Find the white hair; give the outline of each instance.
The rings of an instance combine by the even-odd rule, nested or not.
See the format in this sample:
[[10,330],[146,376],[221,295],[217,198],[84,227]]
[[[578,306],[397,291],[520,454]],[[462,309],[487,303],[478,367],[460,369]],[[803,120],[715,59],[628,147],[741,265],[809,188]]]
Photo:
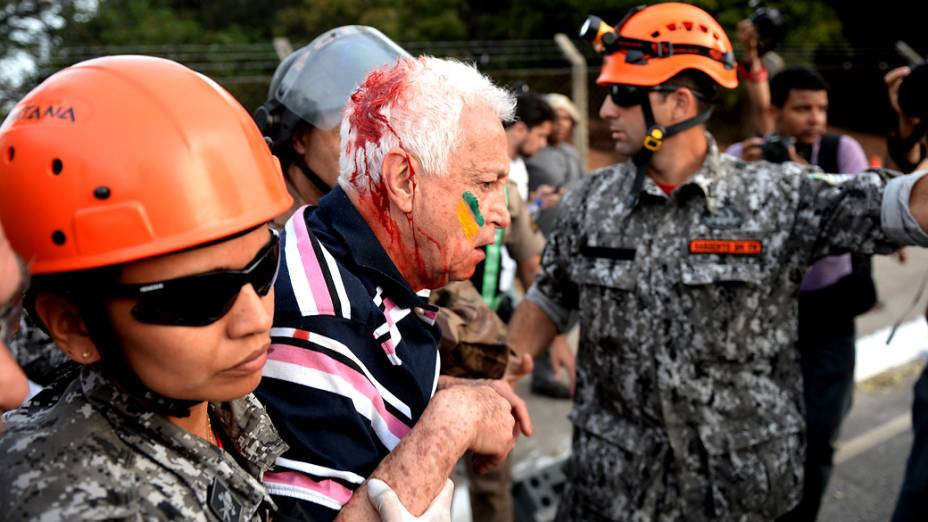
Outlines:
[[350,97],[346,106],[340,129],[341,146],[339,184],[346,189],[379,189],[381,168],[384,157],[392,149],[400,147],[420,162],[425,175],[445,175],[448,171],[449,156],[460,145],[462,133],[460,121],[463,108],[486,105],[504,122],[512,121],[516,103],[513,94],[495,85],[472,65],[449,59],[422,56],[418,58],[402,58],[391,68],[372,71]]

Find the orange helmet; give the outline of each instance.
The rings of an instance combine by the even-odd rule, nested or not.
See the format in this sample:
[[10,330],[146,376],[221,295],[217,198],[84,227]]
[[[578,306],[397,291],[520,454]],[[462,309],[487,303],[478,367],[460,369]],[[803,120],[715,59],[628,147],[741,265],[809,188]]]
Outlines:
[[11,243],[35,275],[98,268],[179,251],[244,231],[271,220],[292,205],[279,166],[248,113],[217,83],[177,63],[153,57],[117,56],[83,62],[54,74],[20,101],[0,127],[0,217]]
[[685,69],[701,70],[724,88],[737,87],[736,64],[732,46],[725,32],[714,18],[698,7],[682,3],[663,3],[650,6],[640,6],[630,10],[614,30],[596,17],[589,17],[581,30],[581,36],[592,41],[599,51],[606,54],[600,75],[597,79],[598,84],[625,84],[647,86],[659,85]]

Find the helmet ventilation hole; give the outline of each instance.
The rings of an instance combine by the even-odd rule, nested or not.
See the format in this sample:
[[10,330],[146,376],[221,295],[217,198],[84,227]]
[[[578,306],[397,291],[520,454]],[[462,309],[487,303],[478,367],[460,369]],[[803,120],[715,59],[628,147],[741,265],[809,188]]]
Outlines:
[[8,162],[12,162],[15,156],[15,148],[11,145],[8,149],[7,160]]
[[108,199],[111,195],[111,191],[109,187],[103,186],[98,186],[94,191],[94,197],[100,200],[104,200]]
[[60,230],[55,230],[52,234],[52,240],[55,244],[59,246],[63,245],[66,241],[66,237],[64,233]]
[[60,174],[63,169],[63,164],[61,160],[57,158],[55,158],[52,163],[52,170],[53,174],[58,175]]
[[666,26],[670,31],[675,31],[676,29],[677,28],[675,23],[671,23]]
[[654,38],[656,38],[660,36],[660,31],[655,31],[651,33],[651,37]]
[[691,22],[683,22],[683,24],[684,28],[688,31],[692,31],[693,27],[693,23]]
[[708,27],[704,25],[700,25],[699,27],[702,32],[706,33],[710,32],[709,31]]

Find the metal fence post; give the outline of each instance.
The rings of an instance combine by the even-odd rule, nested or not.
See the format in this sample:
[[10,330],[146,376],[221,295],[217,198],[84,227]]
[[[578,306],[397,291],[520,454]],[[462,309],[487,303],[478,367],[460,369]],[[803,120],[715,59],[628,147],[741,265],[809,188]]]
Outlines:
[[288,38],[284,37],[274,37],[272,42],[275,52],[280,60],[282,60],[288,56],[293,52],[293,48]]
[[571,97],[580,114],[580,119],[574,127],[573,136],[574,144],[577,148],[584,171],[587,169],[587,161],[589,145],[588,104],[587,71],[587,61],[564,33],[558,33],[553,37],[560,50],[571,65],[572,87]]

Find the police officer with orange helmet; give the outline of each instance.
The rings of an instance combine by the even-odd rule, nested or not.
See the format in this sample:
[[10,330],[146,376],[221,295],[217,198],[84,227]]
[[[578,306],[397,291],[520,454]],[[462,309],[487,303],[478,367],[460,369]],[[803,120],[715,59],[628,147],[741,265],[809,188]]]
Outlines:
[[540,274],[510,322],[510,343],[521,353],[538,354],[556,333],[566,331],[579,319],[581,336],[577,365],[573,445],[558,520],[773,520],[796,504],[801,493],[803,452],[802,379],[796,347],[798,288],[806,268],[823,256],[846,252],[891,253],[902,244],[928,245],[928,213],[920,207],[928,196],[920,174],[892,179],[878,172],[851,176],[829,175],[792,163],[744,162],[721,153],[705,126],[716,89],[738,85],[732,46],[720,25],[706,11],[678,2],[633,8],[615,27],[591,18],[581,31],[606,57],[597,82],[610,91],[600,110],[625,163],[608,166],[584,178],[562,199],[563,216],[548,239]]
[[266,520],[275,508],[259,477],[287,447],[251,392],[258,384],[267,357],[280,249],[276,233],[266,225],[291,205],[278,165],[247,112],[215,82],[175,62],[151,57],[125,56],[89,60],[54,74],[20,101],[0,128],[0,215],[11,244],[34,274],[25,307],[75,365],[21,409],[6,415],[6,430],[0,438],[0,511],[12,519],[127,519]]

